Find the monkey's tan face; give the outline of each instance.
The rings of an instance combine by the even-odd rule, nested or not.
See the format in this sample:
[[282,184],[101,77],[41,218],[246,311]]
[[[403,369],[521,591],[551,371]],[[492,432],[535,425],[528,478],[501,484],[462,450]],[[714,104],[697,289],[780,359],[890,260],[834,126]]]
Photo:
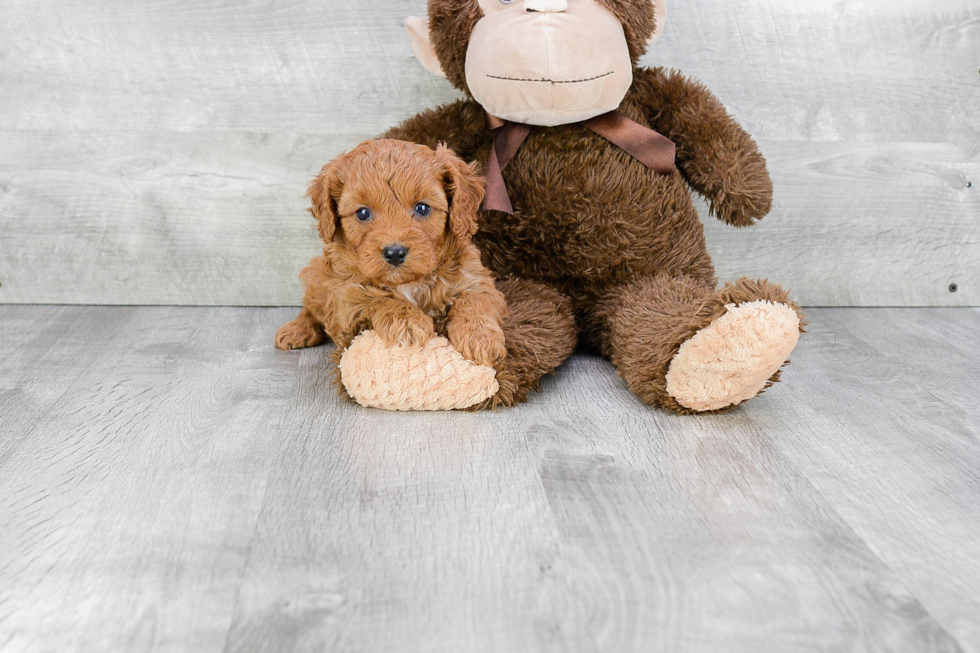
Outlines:
[[491,114],[506,120],[536,125],[551,126],[581,121],[618,108],[632,83],[632,66],[623,27],[615,15],[594,0],[478,0],[485,16],[477,22],[470,39],[465,62],[466,82],[473,97]]

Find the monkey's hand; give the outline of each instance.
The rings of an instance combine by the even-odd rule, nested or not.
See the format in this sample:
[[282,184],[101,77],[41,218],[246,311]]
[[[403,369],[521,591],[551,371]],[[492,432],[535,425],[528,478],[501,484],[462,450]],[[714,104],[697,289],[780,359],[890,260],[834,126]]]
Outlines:
[[709,199],[711,214],[728,224],[738,227],[750,226],[768,214],[772,206],[773,185],[762,156],[756,151],[729,154],[724,153],[714,157],[716,168],[714,178],[709,181],[704,189],[704,195]]
[[730,116],[717,98],[704,86],[678,73],[657,68],[638,70],[634,77],[634,90],[654,128],[673,140],[677,147],[676,162],[680,171],[692,188],[701,194],[709,201],[713,215],[733,226],[749,226],[766,215],[771,208],[772,183],[763,157],[751,136]]

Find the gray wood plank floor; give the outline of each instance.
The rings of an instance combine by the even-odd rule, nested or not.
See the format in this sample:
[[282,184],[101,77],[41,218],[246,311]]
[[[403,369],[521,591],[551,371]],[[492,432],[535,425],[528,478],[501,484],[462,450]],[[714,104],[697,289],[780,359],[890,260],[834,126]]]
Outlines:
[[631,397],[607,361],[586,353],[574,356],[526,406],[497,413],[390,414],[339,401],[328,384],[327,349],[282,353],[271,347],[272,333],[296,309],[0,306],[0,651],[39,651],[469,651],[538,652],[980,651],[980,332],[980,309],[813,309],[811,326],[780,386],[727,416],[677,417],[648,409]]

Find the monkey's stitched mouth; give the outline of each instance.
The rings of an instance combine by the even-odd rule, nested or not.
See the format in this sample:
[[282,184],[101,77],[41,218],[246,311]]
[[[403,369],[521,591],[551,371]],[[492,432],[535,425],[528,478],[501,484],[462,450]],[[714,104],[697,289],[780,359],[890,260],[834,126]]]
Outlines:
[[603,78],[608,76],[614,74],[613,70],[600,75],[576,80],[553,80],[545,78],[536,79],[532,78],[519,78],[491,75],[487,75],[488,78],[510,81],[543,83],[560,84],[570,84],[588,82]]

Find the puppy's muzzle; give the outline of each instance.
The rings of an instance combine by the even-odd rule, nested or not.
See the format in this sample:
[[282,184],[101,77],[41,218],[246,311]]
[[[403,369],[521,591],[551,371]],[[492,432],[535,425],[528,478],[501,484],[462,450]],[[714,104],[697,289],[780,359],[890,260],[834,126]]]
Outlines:
[[399,244],[395,244],[384,247],[382,253],[385,260],[392,266],[400,266],[406,259],[409,251],[407,247]]

